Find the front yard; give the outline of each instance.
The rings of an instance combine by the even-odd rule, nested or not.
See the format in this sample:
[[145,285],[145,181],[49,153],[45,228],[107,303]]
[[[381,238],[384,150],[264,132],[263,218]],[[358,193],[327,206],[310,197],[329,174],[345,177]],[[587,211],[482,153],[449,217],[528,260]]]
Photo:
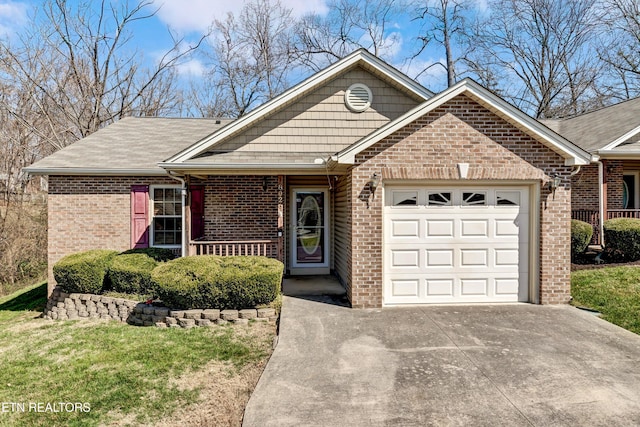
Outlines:
[[77,426],[110,425],[240,425],[244,407],[272,351],[275,325],[261,322],[251,323],[247,326],[218,326],[211,328],[176,329],[172,328],[135,327],[115,322],[51,321],[40,319],[47,284],[30,287],[0,300],[0,425],[17,426],[29,425],[38,426],[64,425]]
[[589,308],[602,313],[602,318],[640,335],[640,266],[620,266],[576,271],[572,272],[572,287],[573,305]]

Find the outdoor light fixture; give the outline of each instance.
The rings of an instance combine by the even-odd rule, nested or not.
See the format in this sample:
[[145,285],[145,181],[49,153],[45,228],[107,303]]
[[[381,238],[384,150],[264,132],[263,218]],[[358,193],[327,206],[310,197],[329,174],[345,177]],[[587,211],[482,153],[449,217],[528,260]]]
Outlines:
[[375,191],[380,181],[380,176],[376,173],[374,173],[371,178],[369,182],[370,187],[372,191]]
[[268,177],[266,176],[264,176],[262,186],[263,191],[266,191],[268,187]]
[[562,178],[557,174],[553,174],[555,175],[552,175],[552,180],[549,181],[548,185],[550,190],[555,194],[555,190],[561,185]]

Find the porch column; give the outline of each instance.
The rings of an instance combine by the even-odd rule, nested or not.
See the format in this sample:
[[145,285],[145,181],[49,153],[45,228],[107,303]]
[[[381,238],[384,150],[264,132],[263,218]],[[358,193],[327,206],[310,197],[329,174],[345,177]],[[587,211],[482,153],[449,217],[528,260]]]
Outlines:
[[277,205],[277,211],[278,217],[277,221],[278,249],[278,259],[284,263],[284,188],[285,184],[283,175],[278,175],[277,198],[278,198]]

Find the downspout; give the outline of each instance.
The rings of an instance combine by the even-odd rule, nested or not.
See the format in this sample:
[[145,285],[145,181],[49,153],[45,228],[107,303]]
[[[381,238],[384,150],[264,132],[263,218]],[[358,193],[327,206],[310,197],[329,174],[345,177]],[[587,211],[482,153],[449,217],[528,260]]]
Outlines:
[[188,246],[188,240],[186,222],[187,208],[186,204],[187,198],[187,187],[185,179],[175,175],[173,171],[167,171],[169,177],[178,181],[182,184],[181,192],[182,214],[182,239],[181,256],[183,257],[187,256]]
[[594,160],[598,165],[598,183],[599,205],[599,219],[600,217],[599,226],[600,240],[600,244],[604,247],[605,243],[604,236],[604,226],[603,226],[605,218],[604,205],[604,197],[605,197],[603,189],[604,187],[604,167],[603,163],[599,160]]

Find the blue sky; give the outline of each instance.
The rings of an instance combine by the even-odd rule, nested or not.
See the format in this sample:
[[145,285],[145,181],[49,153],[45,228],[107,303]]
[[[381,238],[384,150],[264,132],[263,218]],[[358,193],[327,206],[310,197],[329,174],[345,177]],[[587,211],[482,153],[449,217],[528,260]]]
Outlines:
[[[133,28],[134,36],[130,43],[144,52],[146,58],[151,60],[170,47],[172,43],[166,28],[184,37],[187,42],[197,40],[208,28],[213,20],[223,18],[228,12],[237,13],[242,7],[246,0],[155,0],[155,5],[160,8],[155,17],[139,22]],[[419,24],[411,19],[412,15],[408,13],[389,23],[390,32],[394,32],[397,40],[390,48],[391,54],[386,57],[392,64],[413,77],[431,63],[442,60],[442,52],[436,47],[424,53],[410,64],[405,61],[415,50],[415,37]],[[11,39],[22,26],[29,25],[33,7],[41,3],[36,0],[0,0],[0,34]],[[309,12],[328,13],[327,0],[281,0],[283,5],[292,9],[294,16],[301,16]],[[444,88],[445,81],[444,70],[436,65],[420,77],[419,81],[436,91]],[[181,66],[181,73],[197,76],[202,69],[202,65],[196,59]],[[478,10],[486,8],[486,0],[476,0],[475,4]],[[137,0],[129,0],[132,4]]]

